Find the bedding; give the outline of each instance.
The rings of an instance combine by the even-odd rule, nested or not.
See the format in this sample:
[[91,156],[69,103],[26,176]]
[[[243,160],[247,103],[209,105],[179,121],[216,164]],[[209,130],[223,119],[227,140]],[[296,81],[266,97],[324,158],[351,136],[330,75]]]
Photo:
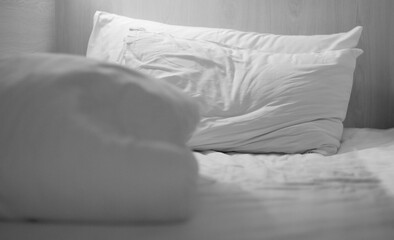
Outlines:
[[123,40],[127,36],[129,29],[134,30],[138,29],[158,33],[166,33],[176,37],[190,39],[196,39],[215,42],[221,44],[232,47],[255,49],[268,52],[291,53],[317,52],[329,50],[338,50],[356,47],[362,32],[362,27],[358,26],[346,32],[333,34],[319,35],[279,35],[266,33],[246,32],[231,29],[196,27],[171,25],[152,21],[131,18],[101,11],[97,11],[94,16],[93,28],[90,37],[87,50],[87,56],[109,61],[116,61],[123,46]]
[[325,155],[335,154],[339,146],[351,90],[356,59],[363,52],[356,48],[363,28],[357,27],[348,32],[328,35],[294,36],[252,33],[226,29],[202,28],[170,25],[125,17],[103,12],[96,12],[87,52],[88,57],[121,64],[177,86],[198,102],[202,116],[199,126],[188,143],[195,150],[203,151],[208,150],[260,153],[278,152],[291,153],[318,152]]
[[197,210],[194,218],[184,224],[160,226],[155,225],[139,226],[126,224],[120,225],[55,224],[46,222],[29,223],[19,222],[0,222],[0,238],[7,240],[30,239],[34,240],[59,239],[112,239],[116,240],[125,239],[192,239],[222,240],[299,239],[328,240],[333,239],[362,240],[391,240],[394,236],[394,190],[393,186],[394,174],[394,129],[383,130],[371,129],[353,129],[345,128],[339,153],[332,156],[323,156],[319,154],[288,154],[284,155],[270,154],[223,153],[214,151],[194,153],[200,167],[200,178],[198,183]]
[[309,53],[288,54],[282,53],[268,53],[257,50],[230,48],[211,42],[178,38],[171,35],[137,30],[130,31],[125,41],[125,46],[119,57],[118,63],[139,71],[174,85],[181,89],[199,103],[202,118],[197,129],[188,143],[195,150],[209,150],[257,153],[277,152],[284,153],[317,152],[327,155],[335,154],[340,144],[343,126],[351,91],[354,71],[357,57],[363,52],[359,49],[348,49]]
[[1,80],[0,88],[0,218],[11,220],[30,219],[64,221],[125,222],[153,222],[176,221],[187,219],[192,214],[198,169],[195,157],[185,143],[198,123],[199,117],[197,105],[189,98],[174,87],[165,83],[120,66],[69,55],[51,54],[28,54],[18,56],[1,58],[0,63]]
[[[197,123],[197,107],[192,100],[167,84],[122,67],[95,62],[86,62],[80,58],[70,62],[63,58],[33,64],[18,60],[1,70],[0,90],[0,113],[0,213],[3,217],[0,221],[0,240],[29,239],[33,240],[74,239],[94,240],[107,239],[170,239],[245,240],[260,239],[330,240],[335,239],[358,240],[394,240],[394,129],[344,129],[336,155],[326,156],[314,152],[305,154],[250,153],[209,151],[190,152],[185,145]],[[87,54],[89,57],[112,62],[126,59],[124,40],[131,30],[172,36],[185,40],[210,42],[235,51],[261,51],[270,56],[278,54],[313,56],[329,55],[334,62],[359,51],[354,49],[362,32],[360,26],[346,33],[309,36],[291,36],[242,32],[229,29],[198,28],[172,25],[133,19],[97,11]],[[371,27],[376,15],[382,12],[381,5],[368,10],[368,14],[362,14],[369,5],[336,3],[335,8],[344,8],[336,15],[347,24],[354,23],[357,14],[362,17],[356,21]],[[299,26],[315,18],[307,13],[309,8],[297,3],[288,5],[291,17],[281,23]],[[25,69],[40,67],[40,71],[32,71],[29,79],[39,78],[42,84],[29,84],[23,71],[16,71],[12,78],[24,80],[3,82],[4,74],[22,63]],[[195,209],[193,219],[176,224],[159,225],[153,224],[135,225],[136,221],[144,223],[148,220],[162,221],[185,219]],[[118,90],[129,84],[140,89],[119,104]],[[142,124],[127,114],[129,107],[139,110],[147,117]],[[126,13],[133,4],[122,2],[118,6],[108,2],[107,7]],[[229,18],[238,5],[224,5],[224,11],[212,11]],[[57,158],[64,154],[66,158],[71,153],[87,153],[87,160]],[[21,208],[19,203],[25,203],[40,215],[47,215],[36,220],[33,214],[25,215],[27,208]],[[274,12],[291,2],[284,1],[278,4],[268,1],[259,7],[272,5]],[[132,148],[128,152],[127,137],[120,134],[133,130]],[[62,5],[60,14],[77,9],[76,1],[70,5]],[[85,32],[77,28],[78,35],[69,50],[75,49]],[[94,84],[85,80],[98,70],[100,77]],[[242,18],[244,27],[258,27],[262,25]],[[144,124],[153,122],[158,127],[162,121],[166,128],[144,128]],[[97,6],[92,1],[78,11],[91,10]],[[255,4],[246,4],[240,13],[247,13]],[[173,19],[186,20],[190,15],[181,13]],[[55,210],[56,218],[47,218],[49,209]],[[143,155],[138,166],[131,156]],[[321,23],[313,23],[304,30],[314,30]],[[42,79],[42,72],[56,72],[48,78]],[[95,146],[85,147],[85,135]],[[146,104],[161,111],[144,111]],[[30,151],[40,144],[47,146],[39,151]],[[167,131],[180,124],[180,132]],[[328,24],[325,29],[338,28],[337,24]],[[139,126],[133,129],[129,125],[129,119]],[[367,36],[368,43],[375,43],[373,36]],[[51,133],[46,142],[42,138],[47,132]],[[134,100],[156,98],[154,102]],[[186,4],[181,8],[192,9],[194,5]],[[196,160],[200,173],[197,179]],[[4,135],[15,131],[22,134]],[[48,124],[47,118],[57,124]],[[59,70],[64,78],[58,79]],[[67,30],[75,26],[62,27]],[[26,217],[34,221],[23,221]],[[276,26],[270,23],[263,26]]]

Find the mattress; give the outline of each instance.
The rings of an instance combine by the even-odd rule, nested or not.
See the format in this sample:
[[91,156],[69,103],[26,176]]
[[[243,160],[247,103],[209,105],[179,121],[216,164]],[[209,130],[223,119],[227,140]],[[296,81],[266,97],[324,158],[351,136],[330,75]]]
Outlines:
[[275,154],[248,154],[212,152],[195,152],[200,168],[198,203],[194,217],[187,222],[167,225],[121,225],[76,223],[26,222],[0,222],[0,240],[33,239],[168,239],[243,239],[379,239],[394,239],[394,129],[383,130],[371,129],[348,129],[344,131],[341,147],[337,155],[323,156],[315,153],[283,155]]

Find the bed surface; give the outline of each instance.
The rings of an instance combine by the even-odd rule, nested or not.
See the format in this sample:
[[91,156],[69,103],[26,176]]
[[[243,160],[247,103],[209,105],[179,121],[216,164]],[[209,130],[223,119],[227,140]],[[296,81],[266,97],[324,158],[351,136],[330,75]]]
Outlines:
[[36,223],[4,222],[0,223],[0,240],[33,239],[206,239],[386,239],[394,239],[394,129],[384,130],[360,129],[344,129],[342,147],[337,155],[326,157],[315,154],[276,155],[228,154],[217,152],[194,153],[200,164],[199,201],[194,219],[182,224],[148,226],[79,224],[75,223]]
[[358,47],[364,51],[357,62],[352,91],[345,122],[346,127],[339,153],[333,156],[323,157],[317,154],[296,155],[279,155],[271,154],[259,155],[212,152],[194,153],[200,165],[200,176],[198,190],[198,204],[194,218],[182,224],[162,225],[124,225],[39,222],[0,222],[0,240],[30,239],[34,240],[79,239],[89,240],[98,239],[219,239],[241,240],[256,239],[329,239],[367,239],[394,239],[394,90],[393,86],[394,74],[394,32],[394,1],[341,0],[329,1],[322,0],[308,1],[284,0],[236,1],[210,0],[175,0],[171,1],[145,0],[82,1],[76,0],[61,1],[51,0],[0,0],[1,29],[0,52],[6,54],[33,52],[48,52],[84,55],[93,23],[92,16],[98,10],[143,19],[179,25],[236,29],[264,33],[299,35],[329,34],[347,31],[358,24],[364,28]]

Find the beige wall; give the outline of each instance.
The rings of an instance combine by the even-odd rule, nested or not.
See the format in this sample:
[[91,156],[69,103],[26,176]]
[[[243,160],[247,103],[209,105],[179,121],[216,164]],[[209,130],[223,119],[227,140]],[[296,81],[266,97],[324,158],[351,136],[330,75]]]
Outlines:
[[0,0],[0,55],[21,52],[52,51],[55,50],[55,7],[55,0]]
[[[390,51],[390,57],[389,66],[390,70],[389,79],[390,84],[389,89],[389,113],[390,117],[389,118],[390,126],[394,126],[394,14],[392,13],[388,28],[389,28],[390,33],[390,41],[389,39],[390,45],[389,44]],[[391,12],[393,12],[394,10],[394,1],[391,1],[390,4],[389,8]]]
[[11,0],[0,0],[0,29],[1,33],[0,44],[0,52],[19,51],[53,51],[80,54],[85,54],[88,39],[92,25],[92,18],[95,10],[102,10],[138,18],[154,20],[174,24],[231,28],[250,31],[270,32],[280,34],[325,34],[346,31],[357,25],[364,25],[364,31],[359,45],[365,52],[359,59],[355,75],[355,81],[347,118],[345,124],[349,127],[368,127],[383,128],[394,127],[394,4],[392,0],[110,0],[27,0],[23,1]]

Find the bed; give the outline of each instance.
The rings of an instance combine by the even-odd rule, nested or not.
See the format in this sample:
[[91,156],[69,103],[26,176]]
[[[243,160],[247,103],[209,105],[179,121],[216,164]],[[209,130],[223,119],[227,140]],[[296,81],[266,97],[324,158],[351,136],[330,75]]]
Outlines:
[[158,226],[131,226],[127,224],[113,225],[78,224],[72,223],[40,223],[2,222],[0,226],[2,239],[157,239],[336,239],[391,239],[393,235],[393,177],[394,166],[392,160],[394,148],[394,131],[363,129],[346,129],[340,153],[328,159],[315,154],[290,156],[237,154],[225,154],[218,152],[195,153],[201,167],[198,193],[199,203],[198,210],[191,220],[182,224]]
[[[101,3],[87,1],[80,5],[78,1],[60,2],[45,0],[31,7],[29,18],[35,18],[35,11],[46,12],[37,21],[40,34],[32,36],[32,43],[3,40],[0,48],[9,58],[0,62],[3,78],[0,85],[1,113],[0,140],[1,144],[0,239],[275,239],[394,239],[394,148],[392,72],[392,50],[386,46],[393,37],[392,4],[389,0],[373,4],[367,1],[245,1],[164,2],[160,1]],[[10,16],[27,3],[2,1],[2,10]],[[7,35],[10,39],[18,37],[24,26],[20,23]],[[201,18],[199,12],[211,12],[207,18]],[[11,29],[4,23],[1,28],[6,31]],[[21,52],[47,52],[20,55]],[[257,10],[265,13],[263,17],[256,15]],[[280,14],[286,16],[280,26]],[[68,54],[86,55],[87,58]],[[327,8],[336,14],[326,13]]]

